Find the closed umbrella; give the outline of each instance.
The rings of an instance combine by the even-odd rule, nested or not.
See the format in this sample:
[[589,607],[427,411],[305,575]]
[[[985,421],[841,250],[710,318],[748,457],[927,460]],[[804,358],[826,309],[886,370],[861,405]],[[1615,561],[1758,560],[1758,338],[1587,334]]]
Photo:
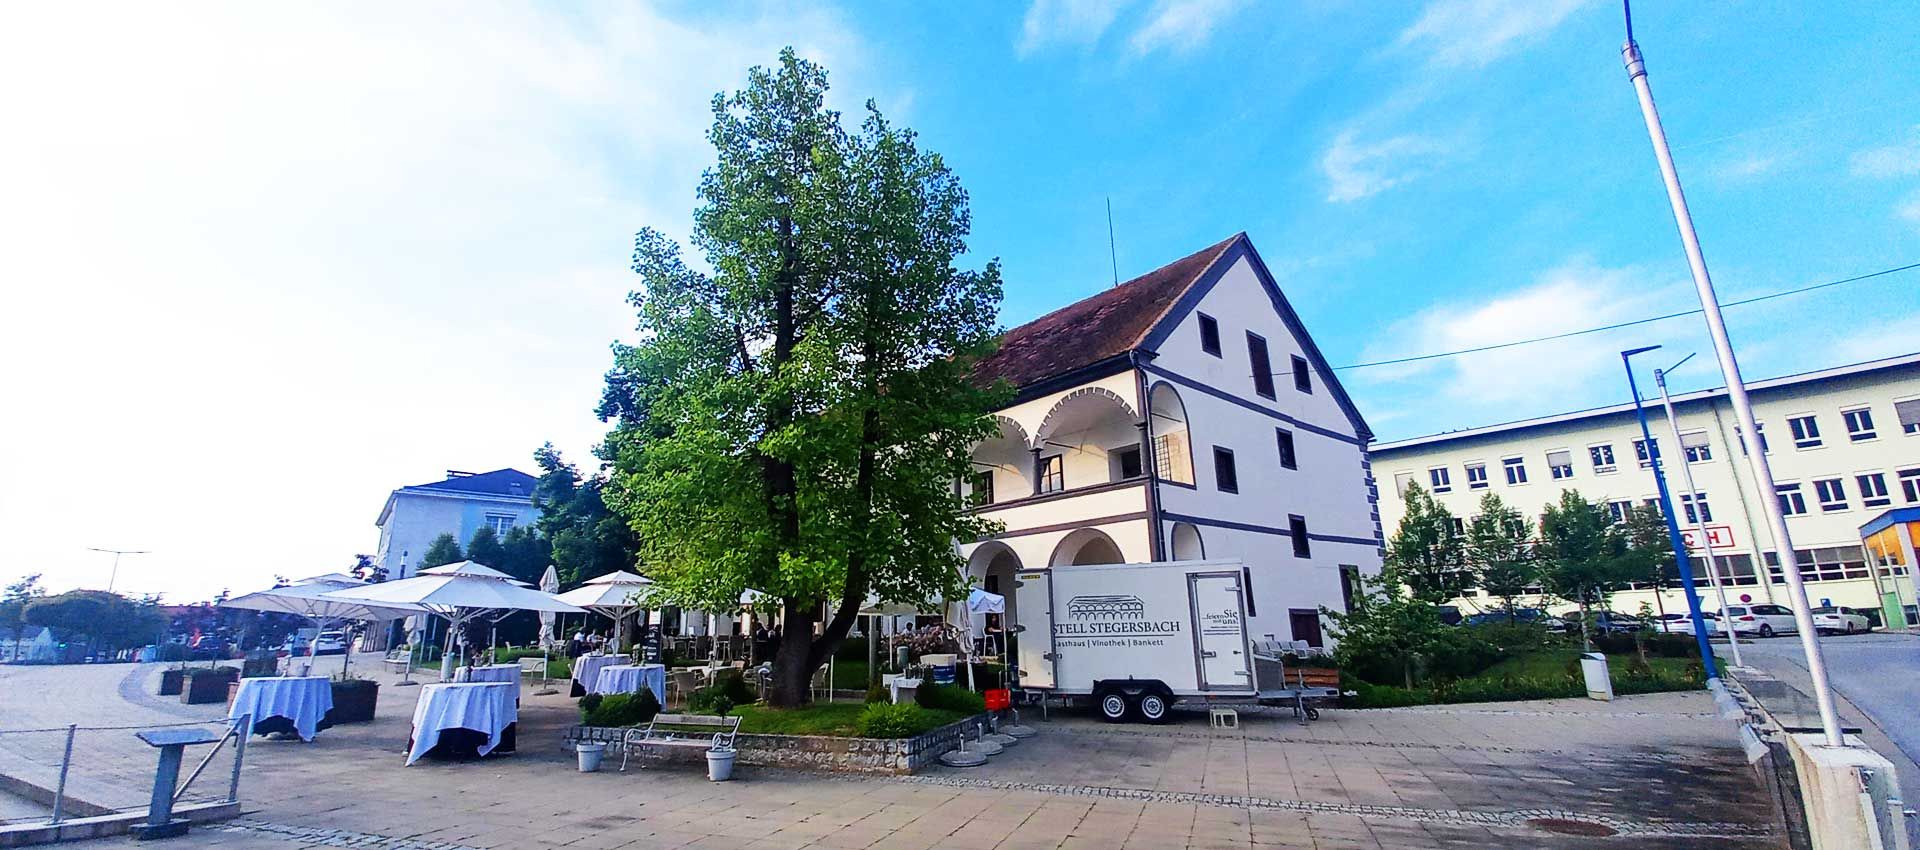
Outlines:
[[[323,595],[328,598],[355,601],[377,605],[409,604],[445,619],[449,625],[449,646],[460,635],[464,626],[478,618],[488,616],[498,619],[516,611],[583,613],[583,609],[559,600],[553,595],[529,588],[505,574],[474,562],[468,561],[425,570],[415,577],[378,584],[346,588]],[[451,678],[451,656],[443,657],[442,680]]]

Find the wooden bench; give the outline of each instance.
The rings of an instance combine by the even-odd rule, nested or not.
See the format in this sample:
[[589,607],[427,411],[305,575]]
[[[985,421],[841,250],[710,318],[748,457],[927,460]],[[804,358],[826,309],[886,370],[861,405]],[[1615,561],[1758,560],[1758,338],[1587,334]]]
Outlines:
[[622,755],[621,772],[626,771],[628,758],[636,746],[697,749],[707,751],[732,748],[741,720],[736,716],[722,716],[660,713],[647,726],[630,729],[623,734],[621,743]]
[[401,673],[407,672],[411,659],[409,650],[401,649],[391,649],[381,661],[381,663]]

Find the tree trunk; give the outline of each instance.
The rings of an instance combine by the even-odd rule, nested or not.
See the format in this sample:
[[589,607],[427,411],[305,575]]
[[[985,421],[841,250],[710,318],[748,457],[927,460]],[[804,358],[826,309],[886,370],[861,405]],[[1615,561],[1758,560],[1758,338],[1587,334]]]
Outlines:
[[1583,651],[1591,651],[1593,647],[1590,639],[1589,628],[1588,604],[1583,600],[1580,604],[1580,619],[1581,631],[1583,642]]

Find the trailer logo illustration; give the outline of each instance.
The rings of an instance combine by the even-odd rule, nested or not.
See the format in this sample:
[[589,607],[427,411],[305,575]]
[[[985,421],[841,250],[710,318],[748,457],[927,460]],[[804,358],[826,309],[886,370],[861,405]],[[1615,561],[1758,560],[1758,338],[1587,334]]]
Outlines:
[[1053,624],[1056,637],[1102,637],[1163,638],[1179,635],[1183,629],[1181,620],[1148,620],[1145,601],[1134,595],[1083,595],[1071,597],[1067,603],[1067,621]]

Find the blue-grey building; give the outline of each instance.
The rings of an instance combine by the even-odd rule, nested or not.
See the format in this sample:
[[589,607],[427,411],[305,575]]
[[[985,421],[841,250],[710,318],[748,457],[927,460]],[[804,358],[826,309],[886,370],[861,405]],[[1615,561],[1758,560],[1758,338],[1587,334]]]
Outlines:
[[440,534],[452,534],[464,548],[481,527],[491,527],[503,537],[510,528],[532,524],[540,515],[532,500],[536,477],[511,468],[478,473],[449,470],[445,480],[402,487],[391,492],[376,521],[380,534],[375,562],[386,569],[391,580],[414,575],[422,565],[417,562]]

